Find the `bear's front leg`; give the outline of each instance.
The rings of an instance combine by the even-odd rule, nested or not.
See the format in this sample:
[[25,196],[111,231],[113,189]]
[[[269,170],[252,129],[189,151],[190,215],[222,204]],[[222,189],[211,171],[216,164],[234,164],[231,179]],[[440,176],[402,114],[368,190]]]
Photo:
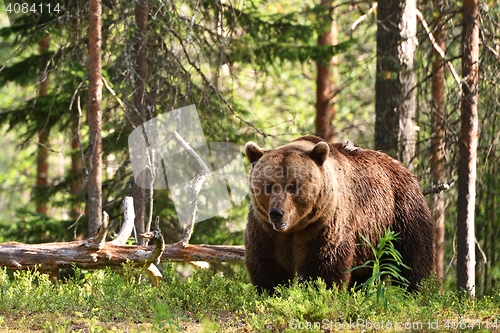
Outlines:
[[266,290],[270,295],[274,293],[274,288],[280,285],[289,285],[290,281],[293,279],[294,275],[281,266],[278,262],[270,258],[267,258],[263,256],[258,256],[254,254],[250,254],[246,259],[246,265],[251,281],[256,287],[260,295]]
[[322,242],[317,242],[315,247],[312,242],[309,252],[307,256],[312,259],[302,261],[302,265],[299,268],[299,281],[314,281],[318,278],[322,278],[328,288],[330,288],[335,284],[341,287],[350,285],[351,279],[351,274],[350,270],[353,264],[355,248],[347,243],[342,243],[336,246]]
[[251,282],[256,286],[259,293],[266,291],[270,294],[274,293],[274,288],[279,285],[287,285],[294,277],[294,272],[291,272],[278,262],[276,257],[275,243],[258,224],[250,220],[249,225],[245,233],[245,262]]

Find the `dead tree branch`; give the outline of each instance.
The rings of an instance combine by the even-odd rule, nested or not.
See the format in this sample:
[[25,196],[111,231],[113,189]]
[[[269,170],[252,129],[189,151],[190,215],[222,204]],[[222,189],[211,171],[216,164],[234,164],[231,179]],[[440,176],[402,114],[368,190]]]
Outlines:
[[378,5],[378,3],[376,2],[374,2],[371,7],[366,14],[361,15],[359,18],[354,21],[350,28],[351,32],[352,33],[360,23],[361,23],[371,14],[377,9]]
[[196,218],[198,195],[200,191],[205,180],[211,176],[211,172],[207,165],[203,160],[189,144],[181,137],[177,131],[173,131],[176,138],[180,143],[196,160],[203,170],[202,174],[198,176],[193,185],[186,186],[186,190],[190,198],[189,211],[187,219],[187,224],[181,237],[180,243],[184,246],[188,244],[192,234]]
[[446,56],[445,53],[437,43],[434,36],[431,31],[425,19],[424,18],[422,13],[417,9],[416,12],[417,19],[420,21],[427,34],[428,37],[433,47],[438,53],[449,68],[456,83],[459,90],[460,92],[461,90],[461,81],[451,61],[445,59]]
[[140,235],[147,239],[154,239],[154,248],[150,255],[148,259],[149,265],[146,272],[155,286],[158,286],[158,280],[163,278],[161,271],[157,267],[160,263],[160,259],[165,249],[164,239],[161,233],[159,226],[159,217],[157,216],[155,223],[154,230]]
[[103,212],[103,217],[102,224],[99,228],[95,237],[92,237],[86,241],[85,241],[83,245],[89,248],[96,249],[102,249],[105,245],[105,240],[107,235],[109,219],[109,214],[108,216],[107,212]]
[[455,180],[453,179],[451,179],[446,182],[442,184],[435,186],[431,186],[423,190],[422,191],[423,195],[436,194],[437,194],[445,190],[448,190],[454,182]]
[[134,210],[133,197],[128,196],[123,200],[124,210],[124,219],[122,227],[119,233],[115,239],[109,242],[116,245],[124,245],[127,241],[131,235],[134,227],[135,212]]

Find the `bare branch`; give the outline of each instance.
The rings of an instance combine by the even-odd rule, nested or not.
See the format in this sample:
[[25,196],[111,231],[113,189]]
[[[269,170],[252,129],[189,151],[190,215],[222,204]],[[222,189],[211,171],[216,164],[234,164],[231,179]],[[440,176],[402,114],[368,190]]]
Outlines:
[[200,191],[205,180],[211,176],[211,172],[203,159],[198,155],[194,149],[190,147],[188,143],[174,130],[173,132],[176,138],[181,144],[196,160],[203,169],[203,173],[197,177],[193,187],[193,185],[186,186],[186,190],[190,198],[189,207],[189,211],[187,219],[187,224],[179,242],[182,246],[186,246],[188,244],[193,231],[196,215],[198,195]]
[[160,263],[160,259],[165,249],[165,243],[159,227],[159,217],[157,216],[155,223],[155,230],[141,234],[142,237],[152,239],[154,240],[154,248],[151,252],[147,261],[149,264],[148,269],[147,267],[146,272],[155,286],[158,286],[158,280],[162,279],[163,277],[161,273],[157,267]]
[[212,173],[211,172],[204,160],[200,157],[192,147],[182,138],[178,132],[174,130],[173,132],[176,138],[181,144],[196,160],[202,168],[204,172],[203,174],[205,175],[209,175]]
[[[177,39],[181,46],[183,52],[190,66],[192,66],[198,74],[199,74],[205,85],[209,87],[224,104],[235,118],[249,126],[256,132],[260,134],[264,137],[271,136],[258,128],[252,123],[244,119],[239,115],[235,112],[233,107],[224,97],[220,92],[210,81],[206,76],[201,69],[191,58],[185,46],[184,41],[179,34],[175,30],[170,27],[169,30],[172,35]],[[180,61],[177,57],[173,58],[183,67],[182,63]]]
[[108,213],[104,211],[103,216],[102,223],[97,232],[96,236],[91,238],[84,243],[84,246],[89,248],[96,249],[100,249],[104,248],[105,244],[106,236],[108,231],[109,217]]
[[483,260],[482,259],[484,266],[488,265],[488,261],[486,253],[485,253],[481,247],[479,242],[478,241],[476,237],[475,238],[475,243],[478,249],[482,256]]
[[458,87],[459,91],[461,91],[461,81],[451,61],[447,61],[445,53],[437,43],[434,36],[431,31],[421,12],[417,9],[416,10],[416,15],[418,19],[421,23],[425,30],[431,43],[434,48],[445,62],[448,66],[456,83]]
[[106,88],[111,94],[115,99],[123,110],[126,111],[126,108],[123,102],[118,96],[108,83],[104,76],[102,76],[102,80]]
[[165,249],[165,242],[160,229],[156,229],[154,230],[140,235],[142,236],[149,239],[153,239],[154,241],[154,248],[151,252],[147,260],[150,263],[156,264],[156,265],[160,263],[160,259]]
[[151,280],[154,286],[157,287],[158,287],[158,281],[162,279],[163,279],[163,277],[161,272],[157,267],[155,264],[151,263],[150,264],[146,270],[146,272],[148,276]]
[[369,15],[375,11],[378,5],[378,2],[374,2],[371,7],[366,14],[361,15],[358,19],[355,20],[350,29],[351,31],[351,32],[355,30],[358,25],[365,20],[368,16]]
[[431,186],[423,190],[422,191],[423,195],[433,194],[437,194],[445,190],[448,190],[454,182],[456,180],[452,179],[451,179],[446,182],[437,186]]
[[133,230],[134,225],[135,213],[134,209],[133,198],[128,196],[123,200],[124,210],[124,221],[121,229],[117,236],[114,240],[109,243],[116,245],[124,245],[127,241],[131,235]]

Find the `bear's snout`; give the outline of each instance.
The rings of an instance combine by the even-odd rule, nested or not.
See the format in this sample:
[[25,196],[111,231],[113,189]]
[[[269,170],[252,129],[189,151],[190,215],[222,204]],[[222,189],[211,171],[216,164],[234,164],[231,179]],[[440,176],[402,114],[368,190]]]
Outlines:
[[284,211],[278,208],[271,208],[269,212],[269,219],[272,224],[275,231],[285,231],[288,227],[288,220],[283,221],[284,213]]
[[272,222],[276,223],[281,221],[284,215],[284,212],[281,210],[277,208],[271,208],[269,212],[269,217],[271,221]]

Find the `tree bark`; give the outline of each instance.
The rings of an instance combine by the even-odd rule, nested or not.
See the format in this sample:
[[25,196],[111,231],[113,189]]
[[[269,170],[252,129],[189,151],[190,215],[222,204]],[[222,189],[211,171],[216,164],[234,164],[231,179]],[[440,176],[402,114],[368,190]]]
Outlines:
[[376,114],[375,131],[375,149],[383,151],[396,158],[398,147],[398,128],[399,126],[397,109],[400,103],[399,99],[400,83],[397,76],[398,62],[398,51],[397,44],[399,40],[400,0],[389,0],[387,1],[378,1],[377,18],[377,30],[376,39],[377,43],[376,80],[375,87],[376,93],[375,110]]
[[462,9],[463,21],[462,44],[462,74],[464,78],[462,86],[461,133],[458,168],[457,228],[457,288],[466,290],[470,297],[474,297],[475,293],[475,242],[474,221],[476,186],[476,172],[478,137],[478,112],[477,103],[478,99],[479,37],[478,6],[478,0],[464,0]]
[[101,135],[102,123],[102,111],[101,107],[102,97],[102,66],[101,61],[102,5],[100,0],[90,0],[89,19],[88,45],[89,61],[89,108],[88,112],[89,134],[88,165],[89,174],[88,189],[88,197],[87,201],[88,209],[89,236],[95,235],[102,222],[102,139]]
[[[335,140],[335,131],[333,123],[335,119],[336,113],[334,105],[334,82],[332,82],[332,67],[336,65],[336,58],[335,56],[329,61],[317,60],[316,115],[316,134],[327,141],[332,142]],[[332,18],[332,0],[321,0],[321,5],[329,10],[329,14],[324,16],[327,28],[318,38],[318,46],[331,46],[337,44],[337,24]]]
[[[444,148],[445,142],[444,138],[445,132],[444,128],[445,114],[445,62],[440,53],[433,47],[432,79],[431,84],[432,99],[431,120],[432,133],[431,140],[431,166],[433,181],[434,185],[443,183],[445,179],[444,168]],[[435,235],[434,239],[436,251],[435,265],[437,278],[444,279],[445,227],[445,207],[444,194],[441,192],[433,195],[432,213],[435,223]],[[441,12],[444,4],[442,0],[434,0],[434,8],[436,8],[437,21],[434,33],[435,42],[444,52],[446,47],[444,39],[444,24]]]
[[415,151],[415,128],[414,121],[416,105],[415,96],[414,53],[417,45],[416,32],[416,0],[388,0],[378,2],[377,54],[376,99],[375,149],[384,151],[390,155],[399,159],[405,165],[411,169]]
[[[116,245],[109,242],[105,243],[101,249],[97,249],[86,246],[88,241],[65,242],[40,244],[23,244],[14,242],[0,243],[0,266],[15,270],[32,268],[36,267],[43,272],[51,272],[58,269],[72,267],[73,264],[82,269],[99,269],[107,267],[119,267],[128,260],[140,263],[146,263],[148,257],[154,249],[154,246],[143,247],[137,246]],[[244,261],[244,246],[204,245],[184,245],[177,244],[167,244],[161,257],[161,261],[178,261],[182,262],[197,261],[222,262],[235,261]]]
[[416,26],[416,0],[408,0],[402,4],[404,5],[401,23],[402,26],[400,35],[401,41],[398,50],[401,69],[399,74],[402,85],[401,95],[401,101],[399,121],[399,160],[411,170],[413,167],[412,162],[415,156],[416,143],[415,140],[415,122],[416,105],[414,61],[414,57],[418,41],[416,35],[417,31]]
[[[48,158],[48,148],[47,148],[49,136],[49,128],[46,127],[39,131],[38,136],[39,144],[37,148],[37,166],[36,185],[38,189],[42,189],[48,187],[48,173],[49,169]],[[38,96],[46,96],[48,93],[49,85],[48,74],[44,70],[45,64],[42,62],[41,67],[42,71],[39,86]],[[47,208],[46,199],[45,201],[39,192],[36,196],[35,207],[36,212],[45,215],[47,214]],[[44,36],[39,43],[39,52],[43,60],[43,55],[49,50],[50,40],[50,36]]]
[[[135,42],[134,46],[136,58],[135,59],[135,88],[133,96],[135,109],[134,122],[134,127],[140,126],[146,119],[146,88],[148,64],[147,61],[147,44],[148,2],[147,0],[136,1],[135,8],[135,17],[136,23]],[[132,195],[134,200],[135,218],[135,225],[138,244],[146,245],[147,240],[140,235],[146,231],[145,228],[146,192],[146,191],[134,181]],[[141,168],[147,172],[147,167]]]
[[[74,178],[71,183],[71,191],[72,195],[76,196],[81,195],[82,191],[82,180],[81,176],[82,168],[82,161],[81,156],[79,135],[78,130],[79,130],[78,121],[75,114],[73,122],[72,123],[73,135],[71,139],[71,174]],[[71,206],[70,213],[70,217],[74,219],[78,218],[83,212],[81,204],[76,200]]]

